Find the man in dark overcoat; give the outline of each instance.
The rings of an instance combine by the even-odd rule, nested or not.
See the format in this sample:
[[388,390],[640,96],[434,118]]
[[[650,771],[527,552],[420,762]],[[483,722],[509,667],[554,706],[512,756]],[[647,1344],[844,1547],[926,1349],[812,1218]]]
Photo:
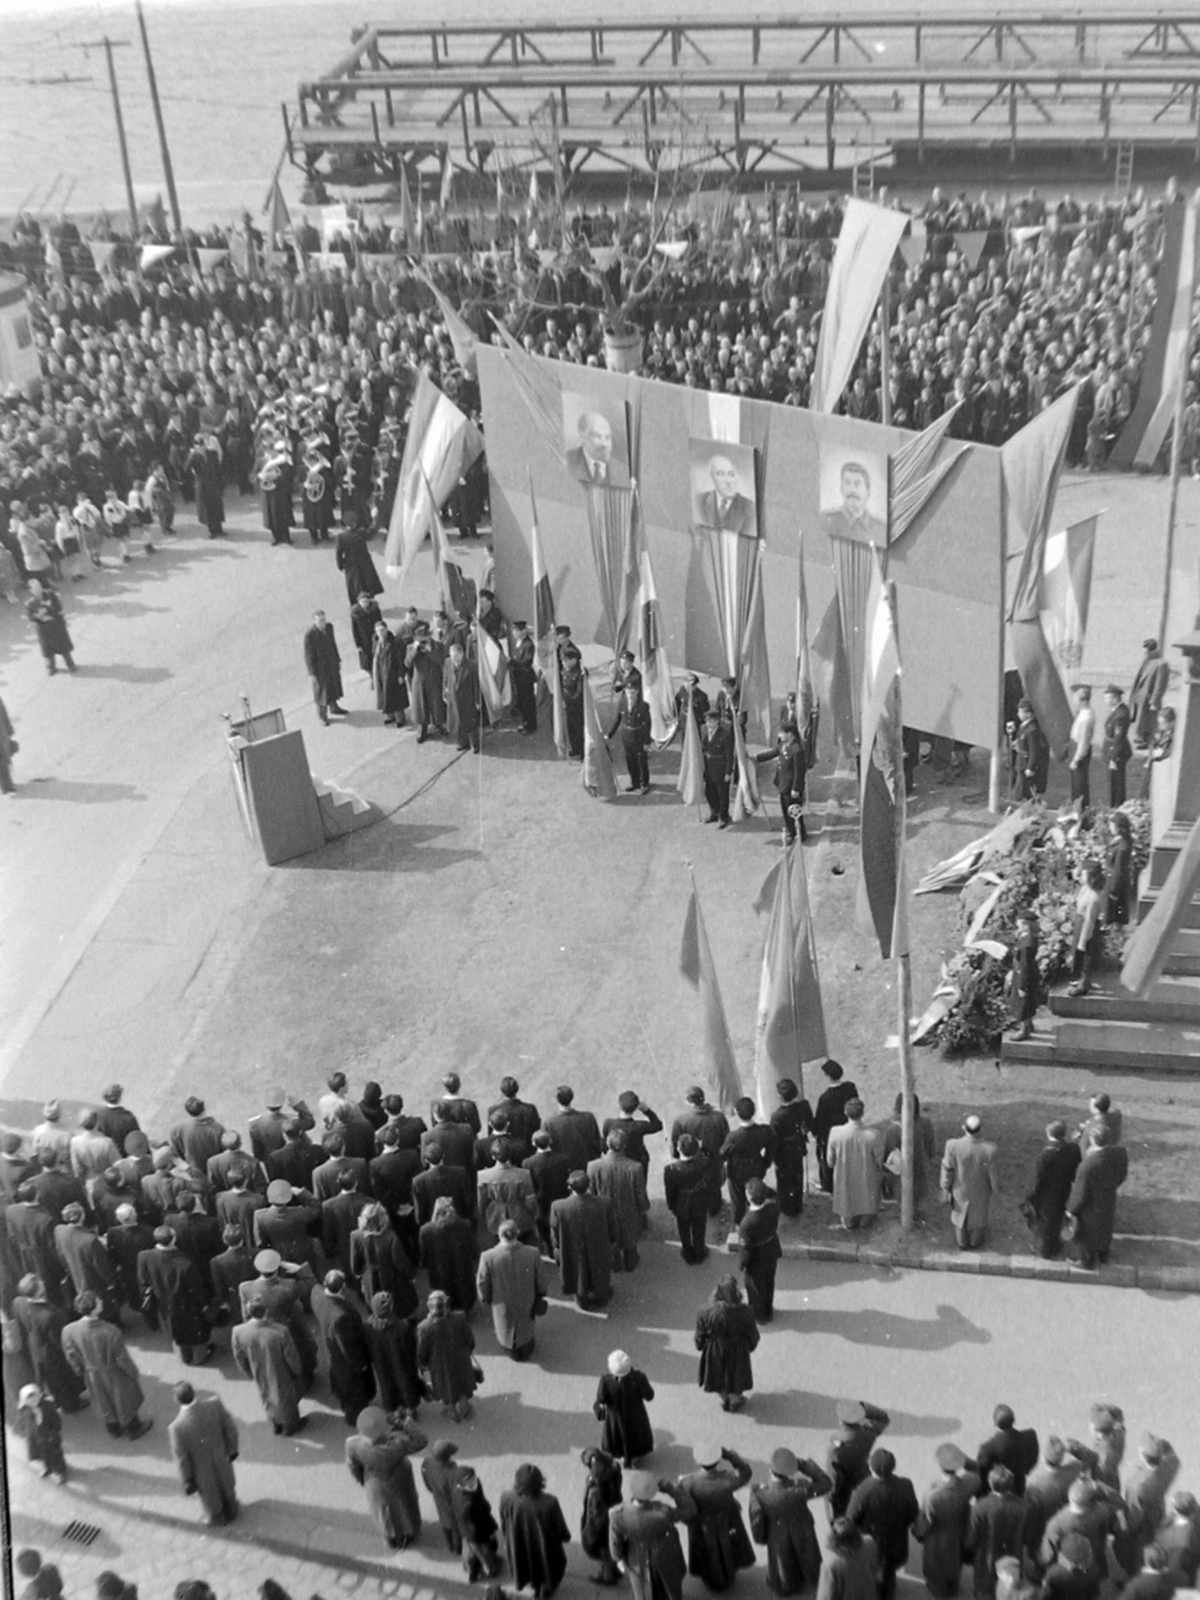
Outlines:
[[321,723],[327,723],[330,714],[345,715],[344,709],[340,704],[343,689],[340,672],[340,655],[335,642],[332,624],[327,621],[324,611],[318,610],[313,613],[313,623],[305,633],[303,643],[305,665],[310,677],[314,701]]
[[577,1170],[568,1177],[569,1195],[551,1204],[550,1229],[554,1257],[559,1267],[563,1292],[574,1295],[582,1308],[595,1309],[608,1303],[612,1296],[612,1261],[616,1235],[612,1207],[605,1197],[590,1192],[587,1174]]
[[1062,1230],[1068,1202],[1082,1155],[1078,1144],[1067,1139],[1067,1127],[1065,1121],[1057,1120],[1046,1127],[1047,1144],[1038,1155],[1031,1188],[1021,1206],[1035,1237],[1038,1253],[1043,1259],[1054,1259],[1062,1253]]

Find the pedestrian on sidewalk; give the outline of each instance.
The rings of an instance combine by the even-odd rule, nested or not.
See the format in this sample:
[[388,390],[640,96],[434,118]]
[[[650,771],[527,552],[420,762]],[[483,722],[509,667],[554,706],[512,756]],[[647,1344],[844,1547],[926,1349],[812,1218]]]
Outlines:
[[770,1118],[777,1195],[782,1214],[790,1218],[802,1214],[806,1172],[807,1140],[814,1127],[813,1111],[807,1099],[801,1097],[796,1083],[790,1077],[777,1080],[776,1088],[781,1102]]
[[67,1468],[62,1445],[62,1422],[58,1407],[50,1396],[35,1383],[23,1386],[20,1391],[14,1425],[16,1433],[25,1440],[28,1459],[44,1479],[49,1478],[59,1486],[65,1485]]
[[984,1247],[991,1197],[999,1188],[996,1172],[996,1145],[982,1138],[982,1122],[978,1115],[972,1113],[963,1121],[963,1136],[947,1141],[944,1148],[941,1172],[941,1190],[944,1201],[952,1206],[951,1217],[960,1250],[976,1251]]
[[1056,1259],[1062,1252],[1062,1232],[1067,1204],[1081,1157],[1080,1145],[1067,1139],[1066,1121],[1057,1119],[1046,1127],[1046,1144],[1037,1158],[1031,1189],[1021,1205],[1022,1213],[1033,1234],[1038,1255],[1044,1259]]
[[78,1295],[74,1304],[80,1320],[68,1324],[62,1335],[64,1354],[75,1371],[86,1381],[91,1400],[109,1435],[136,1440],[149,1431],[153,1424],[139,1415],[144,1398],[137,1369],[129,1355],[122,1333],[113,1324],[103,1320],[99,1296],[89,1290]]
[[1125,1147],[1113,1144],[1110,1128],[1100,1126],[1091,1133],[1091,1146],[1080,1162],[1067,1203],[1067,1215],[1075,1221],[1075,1239],[1083,1267],[1090,1270],[1107,1263],[1114,1231],[1117,1191],[1128,1175],[1128,1154]]
[[865,1110],[863,1101],[856,1097],[845,1101],[845,1123],[832,1129],[829,1134],[826,1149],[828,1163],[832,1172],[833,1208],[845,1229],[854,1230],[872,1222],[880,1206],[882,1167],[881,1142],[876,1131],[863,1126]]
[[233,1466],[240,1450],[236,1424],[220,1399],[211,1395],[198,1396],[190,1383],[182,1382],[174,1386],[173,1395],[181,1409],[167,1428],[172,1454],[178,1467],[185,1495],[198,1494],[209,1526],[219,1526],[235,1521],[239,1511]]
[[853,1081],[844,1078],[844,1070],[836,1060],[828,1059],[822,1065],[820,1070],[829,1081],[829,1085],[818,1098],[813,1121],[813,1129],[821,1188],[828,1193],[833,1192],[833,1172],[828,1156],[828,1140],[833,1129],[846,1124],[846,1105],[858,1096],[857,1088]]

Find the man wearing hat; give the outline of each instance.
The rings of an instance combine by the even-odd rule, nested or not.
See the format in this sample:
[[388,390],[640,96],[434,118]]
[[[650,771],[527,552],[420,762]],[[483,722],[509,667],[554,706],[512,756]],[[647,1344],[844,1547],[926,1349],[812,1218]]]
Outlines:
[[1130,710],[1123,700],[1123,691],[1119,685],[1109,684],[1105,691],[1106,716],[1105,720],[1103,753],[1108,775],[1109,793],[1109,805],[1114,809],[1124,804],[1126,797],[1126,769],[1132,755],[1129,731],[1131,719]]
[[256,1300],[263,1302],[267,1319],[287,1328],[295,1341],[301,1359],[303,1388],[307,1391],[311,1384],[317,1365],[315,1343],[303,1314],[306,1295],[304,1284],[311,1288],[311,1276],[303,1282],[284,1270],[283,1259],[276,1250],[263,1249],[253,1256],[253,1271],[258,1275],[240,1283],[237,1290],[242,1321],[248,1314],[249,1305]]
[[828,1509],[831,1521],[844,1516],[854,1490],[868,1476],[870,1455],[876,1439],[889,1427],[890,1417],[887,1412],[866,1402],[839,1399],[834,1406],[840,1430],[831,1438],[827,1458],[827,1467],[832,1486],[829,1495]]
[[1089,1600],[1095,1587],[1092,1575],[1092,1551],[1087,1539],[1078,1533],[1071,1532],[1065,1535],[1059,1548],[1054,1562],[1043,1574],[1041,1594],[1042,1600]]
[[833,1482],[814,1460],[799,1460],[789,1448],[778,1448],[771,1457],[769,1482],[752,1487],[749,1500],[749,1525],[754,1542],[766,1547],[768,1565],[767,1586],[775,1596],[789,1596],[816,1585],[820,1573],[821,1556],[809,1502],[830,1492]]
[[1160,653],[1158,641],[1153,637],[1143,640],[1144,657],[1139,665],[1131,690],[1129,706],[1134,742],[1140,746],[1149,745],[1154,737],[1158,715],[1170,681],[1170,668]]
[[1061,1255],[1063,1226],[1068,1201],[1082,1154],[1078,1144],[1067,1139],[1067,1126],[1063,1120],[1057,1119],[1046,1127],[1046,1144],[1038,1156],[1031,1189],[1022,1203],[1021,1209],[1033,1233],[1038,1253],[1044,1259],[1053,1259]]
[[651,719],[649,707],[642,695],[640,674],[635,682],[631,679],[626,681],[622,698],[617,701],[614,719],[607,735],[609,741],[621,730],[629,781],[626,791],[648,793],[651,787],[647,754],[651,739]]
[[481,689],[478,662],[473,653],[468,654],[462,643],[455,639],[449,646],[443,669],[443,695],[448,731],[456,737],[457,748],[462,751],[480,752],[482,717]]
[[739,1261],[745,1280],[747,1300],[759,1324],[772,1321],[776,1273],[782,1251],[778,1236],[780,1209],[774,1194],[760,1178],[752,1178],[745,1187],[747,1207],[738,1225]]
[[613,1251],[616,1244],[616,1223],[613,1218],[613,1208],[603,1195],[591,1194],[586,1172],[575,1170],[566,1181],[570,1194],[550,1207],[550,1243],[562,1282],[563,1294],[573,1294],[582,1310],[598,1310],[613,1298]]
[[[665,1480],[660,1484],[649,1471],[634,1470],[624,1474],[622,1486],[624,1501],[609,1511],[609,1553],[618,1570],[629,1577],[633,1600],[681,1600],[686,1567],[676,1524],[694,1512],[694,1504],[682,1488]],[[656,1498],[660,1489],[676,1502],[669,1506]]]
[[666,1202],[676,1221],[680,1239],[682,1260],[687,1264],[699,1264],[707,1258],[706,1230],[709,1211],[710,1185],[710,1162],[693,1135],[684,1132],[674,1143],[679,1154],[664,1167],[664,1185]]
[[446,712],[444,670],[447,657],[446,647],[432,636],[430,625],[423,621],[418,623],[406,655],[406,666],[410,687],[410,700],[414,723],[418,728],[418,743],[427,740],[431,724],[436,734],[446,733]]
[[1012,764],[1010,791],[1011,797],[1018,802],[1043,796],[1048,782],[1050,753],[1049,744],[1036,719],[1032,703],[1023,697],[1018,704],[1018,721],[1012,736],[1011,758]]
[[1113,1144],[1111,1129],[1100,1125],[1091,1133],[1092,1143],[1079,1164],[1066,1207],[1067,1215],[1075,1219],[1075,1241],[1080,1253],[1081,1265],[1090,1270],[1107,1263],[1115,1227],[1115,1213],[1118,1190],[1128,1176],[1128,1153],[1124,1146]]
[[686,682],[675,694],[676,719],[681,728],[685,728],[684,719],[689,707],[696,722],[698,731],[703,732],[706,717],[710,704],[708,695],[701,689],[698,674],[689,673]]
[[372,594],[366,590],[362,590],[350,608],[351,629],[361,668],[366,674],[371,672],[376,627],[383,622],[382,612]]
[[569,758],[574,761],[582,761],[584,757],[584,710],[583,697],[584,679],[581,654],[578,648],[568,640],[558,650],[558,667],[563,699]]
[[498,1225],[498,1243],[481,1255],[477,1278],[477,1288],[480,1300],[491,1309],[496,1340],[514,1361],[525,1361],[532,1355],[535,1347],[535,1317],[545,1311],[548,1283],[540,1252],[536,1247],[520,1243],[517,1221],[506,1217]]
[[513,623],[514,639],[510,664],[516,715],[520,724],[518,731],[523,734],[535,733],[537,728],[536,669],[536,648],[526,621],[518,620]]
[[717,822],[722,829],[730,825],[729,807],[731,782],[734,769],[734,742],[731,728],[722,722],[719,712],[714,707],[706,710],[701,731],[701,743],[705,796],[709,809],[705,823]]
[[327,724],[330,715],[344,716],[346,712],[340,704],[343,691],[340,669],[340,655],[335,642],[332,624],[327,621],[324,611],[319,609],[313,613],[313,622],[303,636],[304,661],[311,681],[313,697],[321,724]]
[[1047,1525],[1039,1551],[1039,1560],[1044,1568],[1056,1559],[1066,1540],[1072,1534],[1081,1536],[1089,1545],[1091,1557],[1088,1571],[1089,1587],[1086,1600],[1095,1600],[1108,1574],[1108,1545],[1110,1537],[1117,1533],[1124,1519],[1120,1496],[1089,1478],[1079,1477],[1070,1487],[1067,1505],[1054,1515]]
[[295,1190],[286,1180],[275,1179],[267,1186],[267,1206],[253,1214],[253,1235],[256,1248],[276,1250],[283,1259],[296,1263],[305,1263],[315,1271],[315,1242],[311,1232],[320,1220],[320,1209],[307,1192]]
[[957,1445],[947,1442],[938,1447],[935,1456],[941,1476],[926,1493],[913,1532],[922,1545],[922,1574],[926,1587],[936,1600],[948,1600],[958,1594],[965,1555],[965,1541],[971,1505],[980,1488],[980,1482],[965,1454]]
[[694,1446],[693,1455],[699,1470],[677,1480],[681,1505],[690,1500],[696,1513],[688,1518],[688,1571],[711,1589],[719,1592],[728,1588],[740,1570],[754,1565],[754,1552],[735,1493],[749,1482],[753,1474],[750,1464],[731,1448],[706,1441]]
[[977,1250],[983,1247],[988,1219],[991,1195],[998,1190],[995,1144],[983,1140],[981,1119],[974,1113],[964,1119],[962,1136],[946,1141],[941,1170],[941,1191],[944,1201],[952,1206],[951,1218],[960,1250]]
[[315,1125],[313,1115],[303,1100],[287,1096],[280,1085],[271,1085],[266,1091],[263,1102],[265,1109],[250,1120],[248,1127],[252,1155],[265,1167],[269,1156],[284,1145],[287,1126],[291,1125],[306,1131]]

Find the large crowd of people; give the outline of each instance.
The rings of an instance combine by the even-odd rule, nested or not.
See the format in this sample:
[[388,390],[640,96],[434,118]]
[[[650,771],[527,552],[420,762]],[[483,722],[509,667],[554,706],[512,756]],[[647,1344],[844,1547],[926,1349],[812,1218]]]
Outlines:
[[[177,1355],[176,1412],[162,1445],[211,1526],[236,1520],[239,1429],[221,1399],[196,1387],[196,1367],[221,1362],[258,1388],[264,1427],[289,1436],[305,1428],[313,1396],[345,1419],[344,1457],[388,1548],[401,1551],[423,1535],[415,1457],[444,1542],[473,1581],[507,1574],[514,1587],[548,1597],[563,1578],[570,1527],[539,1466],[527,1461],[503,1489],[462,1459],[454,1430],[470,1416],[481,1379],[476,1342],[517,1362],[533,1362],[553,1283],[585,1309],[607,1308],[622,1333],[621,1278],[641,1269],[650,1207],[646,1183],[653,1140],[666,1141],[665,1192],[687,1264],[706,1259],[708,1231],[728,1201],[737,1250],[695,1317],[698,1387],[729,1413],[745,1405],[762,1328],[773,1322],[780,1218],[804,1207],[811,1139],[820,1187],[847,1228],[869,1223],[893,1174],[899,1123],[868,1129],[856,1087],[832,1060],[815,1111],[787,1080],[769,1124],[743,1099],[729,1118],[694,1087],[670,1126],[632,1090],[601,1120],[562,1085],[546,1118],[509,1077],[484,1113],[448,1073],[427,1119],[376,1082],[353,1095],[344,1073],[333,1072],[315,1106],[273,1085],[243,1132],[225,1126],[193,1095],[163,1137],[151,1138],[114,1084],[69,1127],[56,1101],[35,1128],[0,1139],[0,1271],[8,1416],[34,1470],[58,1486],[70,1480],[75,1416],[88,1405],[114,1441],[132,1444],[150,1433],[136,1351],[166,1342]],[[679,1596],[685,1571],[723,1592],[764,1546],[773,1593],[891,1600],[914,1535],[929,1592],[946,1600],[972,1566],[975,1600],[1019,1591],[1048,1600],[1096,1600],[1109,1576],[1143,1600],[1163,1600],[1194,1583],[1200,1552],[1200,1513],[1190,1492],[1171,1492],[1181,1464],[1167,1440],[1147,1434],[1123,1474],[1125,1419],[1113,1404],[1094,1409],[1089,1440],[1038,1437],[997,1406],[996,1433],[969,1458],[950,1442],[937,1449],[938,1481],[919,1499],[881,1439],[887,1411],[849,1396],[822,1464],[780,1449],[742,1507],[753,1468],[732,1449],[692,1440],[695,1470],[672,1479],[653,1474],[655,1375],[618,1347],[598,1375],[580,1533],[602,1584],[629,1582],[636,1600]],[[1075,1136],[1052,1123],[1025,1206],[1042,1254],[1055,1255],[1071,1218],[1085,1265],[1106,1260],[1125,1157],[1121,1113],[1101,1094]],[[973,1115],[944,1146],[937,1182],[964,1250],[983,1245],[998,1154]],[[937,1141],[918,1107],[916,1197],[932,1198]],[[827,1498],[830,1532],[819,1538],[809,1502]],[[33,1551],[30,1596],[55,1600],[41,1579]],[[422,1413],[441,1417],[434,1439]]]

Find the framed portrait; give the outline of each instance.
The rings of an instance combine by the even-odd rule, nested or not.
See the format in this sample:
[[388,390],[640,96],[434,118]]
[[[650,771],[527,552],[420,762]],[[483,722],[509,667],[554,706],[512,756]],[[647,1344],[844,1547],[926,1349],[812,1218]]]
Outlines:
[[627,423],[624,402],[598,401],[594,397],[565,389],[562,394],[564,464],[571,475],[582,482],[628,488],[631,482]]
[[692,515],[696,526],[735,533],[748,538],[758,538],[758,527],[756,453],[754,447],[692,437],[689,441],[689,462]]
[[855,539],[882,546],[887,544],[887,459],[884,453],[822,442],[820,448],[820,525],[829,536]]

